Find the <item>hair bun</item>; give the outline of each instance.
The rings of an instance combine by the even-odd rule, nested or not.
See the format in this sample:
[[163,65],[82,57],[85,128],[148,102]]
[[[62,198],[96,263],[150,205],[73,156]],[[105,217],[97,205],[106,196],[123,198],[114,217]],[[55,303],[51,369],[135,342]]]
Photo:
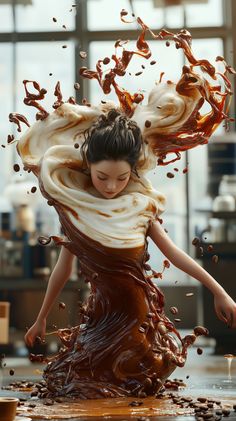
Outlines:
[[110,123],[114,122],[117,117],[121,115],[121,114],[118,110],[114,109],[113,109],[109,111],[107,115],[108,124],[109,123]]

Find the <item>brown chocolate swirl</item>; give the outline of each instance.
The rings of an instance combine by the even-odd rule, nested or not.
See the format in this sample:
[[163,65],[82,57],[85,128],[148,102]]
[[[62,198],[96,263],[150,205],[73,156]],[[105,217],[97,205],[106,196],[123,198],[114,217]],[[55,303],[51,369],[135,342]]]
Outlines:
[[81,325],[66,333],[63,338],[64,348],[48,365],[44,373],[49,395],[62,395],[77,396],[81,398],[95,398],[137,395],[142,392],[148,395],[155,394],[160,388],[164,380],[169,376],[176,366],[183,366],[186,358],[186,346],[181,340],[173,325],[164,314],[164,299],[163,295],[146,274],[143,267],[147,259],[146,246],[137,248],[119,249],[105,247],[82,234],[73,227],[65,214],[55,202],[55,204],[64,230],[70,242],[57,239],[58,244],[64,244],[70,251],[78,256],[83,274],[91,286],[91,292],[87,302],[83,305]]

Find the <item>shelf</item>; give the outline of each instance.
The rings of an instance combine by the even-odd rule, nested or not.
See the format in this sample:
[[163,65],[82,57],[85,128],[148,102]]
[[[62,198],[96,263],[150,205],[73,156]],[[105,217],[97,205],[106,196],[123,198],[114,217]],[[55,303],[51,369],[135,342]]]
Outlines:
[[[48,284],[47,280],[40,279],[36,279],[12,278],[1,278],[0,276],[0,290],[1,292],[6,291],[12,291],[33,290],[46,290],[47,284]],[[70,280],[65,284],[64,289],[69,290],[77,290],[78,288],[78,281],[71,281]]]
[[228,211],[215,212],[211,210],[203,209],[196,209],[195,211],[200,213],[211,214],[211,215],[213,218],[224,219],[236,219],[236,211],[232,212]]
[[[201,242],[201,245],[204,249],[204,253],[202,257],[199,250],[199,248],[196,248],[195,254],[198,259],[203,260],[208,260],[212,259],[212,256],[216,254],[217,255],[218,255],[220,260],[222,258],[226,259],[229,258],[231,259],[236,257],[236,243],[234,242],[221,242],[217,243],[207,242]],[[213,245],[213,251],[208,253],[207,248],[210,245]]]

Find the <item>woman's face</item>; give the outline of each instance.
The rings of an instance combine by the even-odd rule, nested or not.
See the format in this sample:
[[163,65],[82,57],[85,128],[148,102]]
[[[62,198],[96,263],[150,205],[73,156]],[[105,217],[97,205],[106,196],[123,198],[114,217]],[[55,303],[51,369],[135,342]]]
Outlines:
[[129,181],[131,173],[131,167],[129,163],[123,160],[116,161],[114,160],[104,160],[96,163],[91,163],[90,165],[91,177],[93,185],[100,194],[105,198],[110,199],[115,197],[121,192],[122,192],[127,185]]

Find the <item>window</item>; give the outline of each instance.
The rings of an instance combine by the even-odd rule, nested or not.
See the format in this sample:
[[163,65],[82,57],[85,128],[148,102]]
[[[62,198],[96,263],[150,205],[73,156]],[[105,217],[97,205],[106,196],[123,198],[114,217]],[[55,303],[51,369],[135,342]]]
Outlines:
[[75,27],[75,18],[76,8],[71,6],[73,2],[68,2],[68,0],[49,0],[51,1],[43,0],[34,0],[28,4],[20,4],[16,5],[16,27],[17,31],[24,32],[30,31],[35,32],[49,31],[51,32],[67,30],[73,30]]
[[[60,79],[62,92],[65,99],[74,94],[73,84],[76,78],[81,83],[80,100],[85,96],[95,105],[105,98],[97,82],[78,78],[78,68],[84,64],[94,69],[97,59],[113,54],[116,38],[130,39],[129,49],[133,47],[138,35],[136,22],[124,24],[120,20],[120,12],[122,8],[128,10],[130,19],[132,13],[140,17],[156,32],[163,27],[176,31],[183,27],[187,27],[193,35],[193,46],[196,56],[214,60],[217,55],[230,54],[227,42],[231,34],[230,22],[224,22],[224,16],[230,16],[222,8],[229,8],[233,1],[209,0],[203,3],[163,8],[155,6],[159,2],[151,0],[90,0],[69,2],[65,0],[23,0],[13,5],[0,3],[0,53],[3,58],[0,67],[0,110],[2,119],[5,123],[0,125],[1,143],[5,143],[7,136],[14,130],[12,125],[8,124],[8,114],[14,110],[27,115],[32,122],[35,115],[35,108],[23,106],[22,102],[24,95],[22,80],[27,79],[37,80],[48,92],[44,104],[49,111],[54,100],[53,92],[56,82]],[[202,146],[182,155],[182,159],[173,165],[158,168],[149,175],[155,187],[167,196],[167,210],[164,216],[165,225],[172,239],[182,248],[188,250],[196,223],[200,218],[195,212],[199,202],[203,199],[206,192],[206,183],[200,183],[199,170],[207,180],[207,146]],[[183,53],[172,45],[168,49],[165,44],[151,39],[150,44],[157,65],[151,66],[140,57],[133,59],[129,69],[131,75],[127,74],[125,78],[120,78],[119,83],[133,92],[143,89],[146,96],[162,71],[166,72],[164,77],[174,81],[178,79],[184,60]],[[1,164],[0,194],[11,175],[14,161],[14,147],[0,148]],[[157,255],[150,243],[151,262],[155,269],[160,269],[162,257]],[[81,63],[78,52],[82,49],[88,51],[88,59]],[[166,271],[165,281],[173,281],[172,268]],[[142,76],[134,76],[143,64],[145,68]],[[190,172],[182,174],[188,159]],[[175,176],[172,180],[166,176],[167,171],[173,172]],[[108,98],[117,101],[113,92]],[[221,127],[218,132],[223,133],[225,129]],[[12,32],[14,32],[14,43],[12,43]],[[173,170],[178,167],[178,172]],[[68,48],[62,48],[65,44]]]
[[[31,122],[35,120],[36,108],[22,105],[25,93],[22,81],[25,79],[30,80],[35,80],[48,91],[42,104],[48,111],[52,111],[52,105],[55,101],[54,90],[57,81],[60,81],[62,94],[64,100],[68,99],[74,92],[74,42],[68,41],[66,49],[62,48],[63,42],[36,42],[21,43],[17,43],[16,52],[17,59],[16,64],[17,71],[16,76],[16,87],[17,89],[16,108],[19,113],[24,109],[25,114]],[[21,60],[23,56],[25,60]]]
[[208,0],[207,3],[181,6],[170,6],[165,8],[156,6],[154,0],[132,0],[134,1],[125,0],[113,1],[111,8],[111,0],[88,0],[88,26],[89,30],[98,31],[114,30],[118,29],[120,30],[135,29],[135,24],[130,23],[126,24],[122,23],[120,19],[120,13],[121,9],[126,9],[129,13],[126,20],[132,20],[132,13],[142,18],[146,24],[155,29],[166,27],[172,28],[189,27],[213,27],[223,25],[222,0]]
[[[1,98],[0,103],[0,113],[1,117],[0,134],[0,163],[1,161],[0,170],[0,192],[2,192],[4,188],[6,180],[8,180],[11,172],[13,163],[12,158],[13,147],[7,146],[6,142],[8,134],[12,133],[12,125],[8,121],[8,114],[12,111],[13,107],[13,79],[12,75],[13,63],[13,48],[12,44],[8,43],[0,43],[0,56],[5,58],[1,60],[0,67],[0,94]],[[6,146],[4,149],[2,145]]]

